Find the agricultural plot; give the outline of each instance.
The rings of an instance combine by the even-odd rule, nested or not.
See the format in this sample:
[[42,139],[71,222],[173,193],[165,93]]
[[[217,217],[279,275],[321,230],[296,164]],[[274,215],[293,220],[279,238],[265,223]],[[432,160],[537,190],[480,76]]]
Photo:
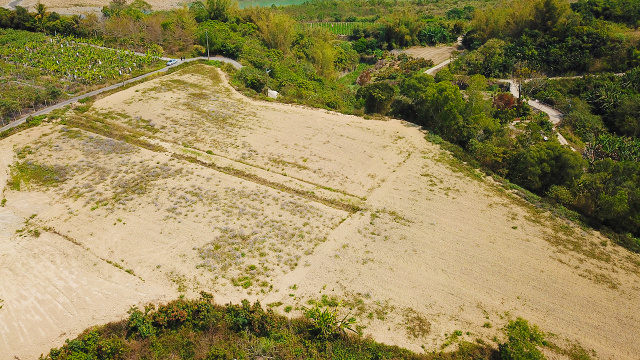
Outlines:
[[424,140],[424,134],[413,125],[393,120],[371,120],[283,104],[252,101],[236,93],[215,68],[198,64],[68,111],[62,120],[18,133],[0,142],[0,184],[5,184],[0,212],[0,278],[11,280],[0,282],[0,324],[0,357],[35,357],[89,326],[125,316],[130,306],[211,292],[219,303],[257,300],[279,312],[295,313],[312,304],[337,305],[341,313],[356,315],[361,330],[381,341],[419,351],[446,348],[459,340],[491,342],[509,318],[520,316],[559,336],[550,340],[561,346],[578,344],[604,358],[631,358],[640,351],[634,337],[639,330],[640,318],[634,307],[640,294],[640,258],[614,246],[602,237],[527,205]]
[[365,24],[357,22],[312,22],[310,23],[302,23],[302,25],[311,28],[323,28],[334,34],[339,35],[351,35],[354,29],[361,28],[365,27]]
[[132,52],[98,47],[83,43],[72,37],[48,37],[41,34],[28,34],[22,31],[4,30],[0,33],[0,58],[7,62],[26,67],[37,68],[41,73],[48,74],[69,82],[75,81],[85,84],[102,83],[139,70],[151,65],[158,60],[157,55],[149,53],[145,56],[138,56]]
[[2,29],[0,35],[0,119],[19,113],[26,108],[65,98],[67,94],[85,90],[95,85],[116,81],[136,73],[140,73],[157,63],[158,57],[150,53],[145,56],[139,56],[131,52],[108,49],[82,43],[72,37],[48,37],[39,33]]

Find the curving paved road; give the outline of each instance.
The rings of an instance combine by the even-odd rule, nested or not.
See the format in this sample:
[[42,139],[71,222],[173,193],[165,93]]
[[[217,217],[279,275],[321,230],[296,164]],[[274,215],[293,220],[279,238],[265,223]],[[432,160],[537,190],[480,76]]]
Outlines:
[[15,10],[16,8],[23,0],[14,0],[6,5],[6,9],[7,8],[11,10]]
[[[93,91],[79,95],[51,106],[47,107],[35,112],[31,113],[8,124],[0,129],[0,133],[22,124],[30,117],[47,114],[54,110],[58,109],[84,98],[94,96],[98,94],[118,88],[126,84],[132,83],[158,73],[166,72],[169,68],[174,67],[181,63],[180,61],[176,64],[171,66],[167,66],[161,69],[139,76]],[[224,57],[216,56],[209,59],[232,64],[237,69],[242,68],[242,65],[236,61],[232,59]],[[186,59],[181,62],[190,62],[198,60],[207,60],[207,57],[197,57],[195,58]],[[170,58],[160,58],[163,60],[170,60]]]
[[[554,127],[554,131],[561,145],[568,145],[573,151],[577,151],[572,147],[570,146],[568,142],[556,129],[562,120],[563,114],[559,111],[549,106],[543,104],[536,100],[528,100],[527,102],[531,107],[547,114]],[[453,59],[448,59],[425,71],[428,75],[433,75],[438,71],[449,64]],[[513,81],[509,79],[500,79],[497,81],[509,83],[510,92],[515,98],[519,98],[519,89]],[[461,45],[462,41],[462,37],[459,37],[457,41],[458,45]],[[568,77],[571,78],[577,78],[581,76]],[[553,79],[561,79],[559,78],[550,78]]]
[[[560,123],[562,119],[563,115],[561,112],[547,105],[541,103],[537,100],[533,99],[532,101],[531,99],[526,102],[533,108],[545,113],[549,116],[551,124],[553,124],[554,130],[560,144],[569,146],[571,150],[576,151],[573,147],[571,147],[566,139],[555,129]],[[519,90],[514,81],[507,79],[501,79],[497,81],[505,82],[509,84],[510,92],[515,98],[519,98]]]
[[438,71],[447,65],[451,62],[451,59],[448,59],[431,68],[426,70],[425,73],[433,76]]

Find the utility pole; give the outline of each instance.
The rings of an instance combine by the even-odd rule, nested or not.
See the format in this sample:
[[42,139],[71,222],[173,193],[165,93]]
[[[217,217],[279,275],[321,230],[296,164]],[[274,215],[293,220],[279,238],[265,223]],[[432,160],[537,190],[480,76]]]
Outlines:
[[122,64],[121,55],[120,51],[118,51],[119,64],[121,77],[122,82],[122,86],[126,85],[125,84],[124,80],[124,76],[122,68]]
[[271,70],[265,67],[266,75],[266,85],[267,97],[268,95],[269,88],[268,86],[269,74],[271,71]]
[[205,29],[206,33],[206,37],[207,51],[207,59],[210,60],[209,48],[208,33],[208,29]]

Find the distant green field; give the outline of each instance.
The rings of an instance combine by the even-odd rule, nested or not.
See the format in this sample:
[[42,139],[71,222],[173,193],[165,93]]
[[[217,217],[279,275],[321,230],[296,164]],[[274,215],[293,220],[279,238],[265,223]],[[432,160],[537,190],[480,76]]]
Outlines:
[[314,22],[310,23],[302,23],[303,25],[311,28],[320,27],[327,29],[331,32],[337,35],[351,35],[354,28],[360,28],[364,27],[367,23],[357,22]]

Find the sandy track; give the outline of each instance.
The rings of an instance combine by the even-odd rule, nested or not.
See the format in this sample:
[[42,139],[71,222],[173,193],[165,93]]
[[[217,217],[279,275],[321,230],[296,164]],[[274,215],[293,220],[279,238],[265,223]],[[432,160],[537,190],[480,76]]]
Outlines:
[[[7,205],[2,211],[2,274],[15,280],[0,290],[5,303],[0,322],[32,336],[27,342],[14,331],[1,332],[0,355],[33,357],[89,324],[112,319],[133,304],[182,293],[192,296],[201,290],[211,291],[219,302],[247,299],[296,307],[324,295],[355,305],[353,313],[375,339],[417,350],[439,348],[454,330],[470,331],[462,338],[491,340],[507,320],[521,315],[549,331],[596,351],[599,358],[633,359],[640,350],[635,338],[640,326],[640,316],[635,310],[640,296],[639,259],[598,236],[534,210],[489,182],[451,167],[451,158],[423,139],[424,134],[416,127],[400,121],[376,121],[287,105],[247,100],[228,87],[208,67],[196,66],[103,98],[82,118],[99,117],[103,123],[143,132],[164,150],[152,151],[110,141],[87,131],[74,132],[59,125],[46,125],[20,133],[0,142],[4,170],[15,159],[13,154],[28,144],[37,149],[23,159],[45,164],[66,164],[74,170],[60,186],[20,192],[4,189]],[[82,243],[84,248],[46,232],[38,238],[14,233],[32,213],[38,214],[32,221]],[[57,298],[61,305],[38,311],[41,301],[22,304],[25,296],[16,284],[24,284],[41,298]],[[430,331],[413,338],[405,329],[417,315],[431,323]],[[319,200],[360,204],[364,210],[352,213]],[[232,284],[244,275],[251,280],[246,289]],[[27,271],[41,261],[48,275]],[[114,306],[107,314],[86,304]],[[136,276],[101,261],[116,261]],[[197,158],[197,163],[176,159],[176,155]],[[120,189],[138,190],[118,195]]]

